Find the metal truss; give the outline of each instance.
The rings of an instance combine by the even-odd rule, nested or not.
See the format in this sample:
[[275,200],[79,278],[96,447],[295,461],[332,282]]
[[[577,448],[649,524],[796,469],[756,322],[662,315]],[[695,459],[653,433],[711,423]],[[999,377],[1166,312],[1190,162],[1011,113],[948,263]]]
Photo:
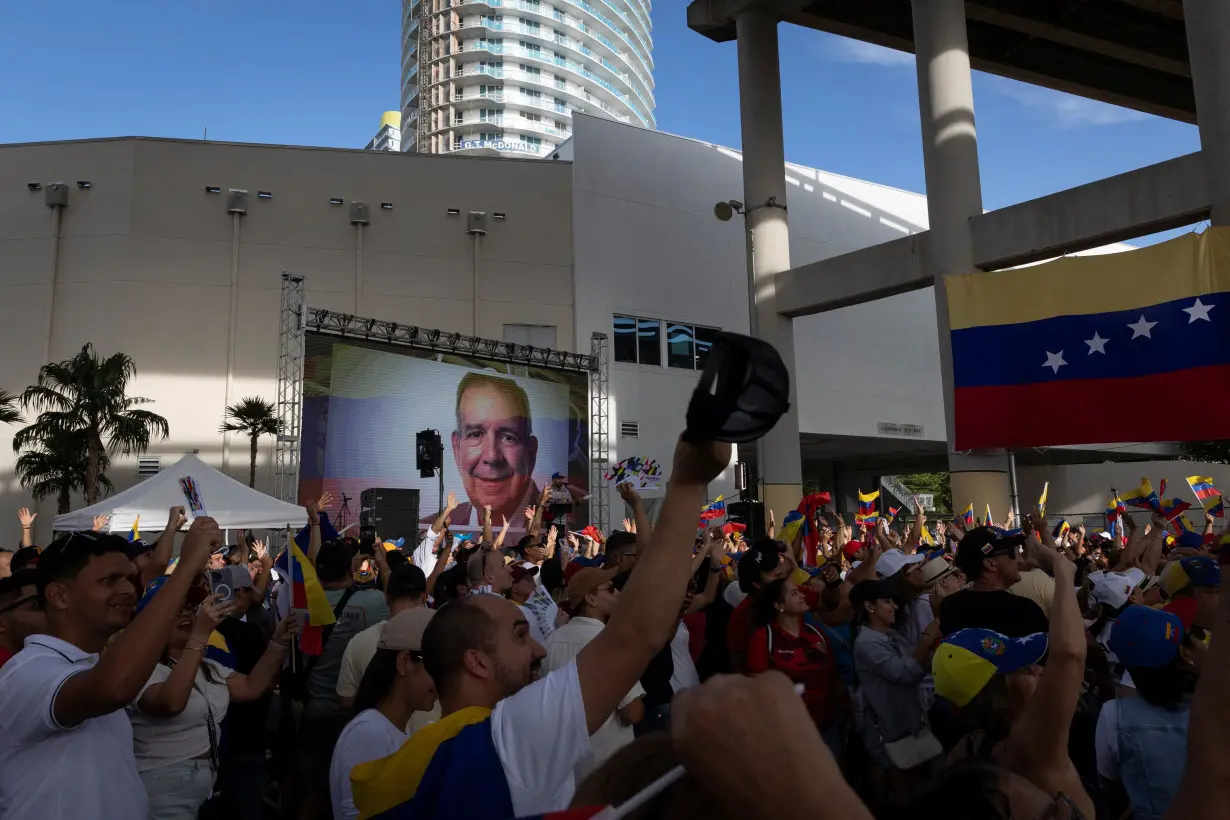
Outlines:
[[598,366],[595,356],[517,344],[400,324],[350,315],[323,309],[307,309],[307,330],[319,333],[368,340],[398,346],[479,357],[499,361],[558,370],[592,373]]
[[284,271],[282,275],[276,409],[281,428],[276,440],[274,462],[274,494],[278,499],[294,504],[298,503],[299,472],[305,349],[305,289],[304,278]]
[[591,442],[590,463],[590,522],[602,532],[610,532],[610,514],[609,485],[605,477],[609,461],[609,340],[605,333],[594,332],[591,337],[590,393],[590,438]]

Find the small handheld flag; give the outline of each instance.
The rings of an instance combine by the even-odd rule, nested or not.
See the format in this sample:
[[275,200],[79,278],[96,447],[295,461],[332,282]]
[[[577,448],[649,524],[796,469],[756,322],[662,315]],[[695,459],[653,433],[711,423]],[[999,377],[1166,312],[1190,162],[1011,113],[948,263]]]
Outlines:
[[1070,529],[1070,523],[1065,519],[1061,519],[1059,523],[1055,527],[1052,533],[1052,537],[1057,540],[1064,536]]
[[1214,486],[1212,478],[1203,476],[1190,476],[1185,479],[1196,497],[1200,502],[1205,512],[1213,515],[1218,518],[1224,517],[1224,504],[1221,492]]
[[1136,489],[1126,493],[1122,497],[1122,502],[1128,506],[1161,512],[1161,503],[1158,495],[1153,489],[1147,478],[1142,478],[1140,486]]
[[292,541],[287,549],[279,556],[276,566],[280,572],[289,577],[292,591],[292,609],[305,612],[307,622],[301,626],[299,643],[300,649],[305,655],[319,656],[323,650],[323,628],[336,622],[332,609],[314,568],[296,543]]
[[700,514],[700,520],[706,521],[725,516],[726,514],[726,506],[723,495],[719,495],[714,501],[704,506]]
[[880,497],[879,490],[869,494],[864,494],[859,489],[859,509],[856,515],[856,524],[865,525],[874,525],[878,523],[879,515],[875,511],[875,503]]
[[1038,505],[1040,512],[1045,515],[1046,506],[1049,488],[1049,481],[1045,482],[1039,498]]
[[128,535],[128,541],[131,543],[140,540],[139,520],[140,516],[137,515]]
[[991,509],[988,501],[986,505],[985,512],[984,522],[986,526],[994,526]]
[[962,526],[967,529],[974,528],[975,522],[972,502],[970,502],[965,510],[963,511],[961,519]]

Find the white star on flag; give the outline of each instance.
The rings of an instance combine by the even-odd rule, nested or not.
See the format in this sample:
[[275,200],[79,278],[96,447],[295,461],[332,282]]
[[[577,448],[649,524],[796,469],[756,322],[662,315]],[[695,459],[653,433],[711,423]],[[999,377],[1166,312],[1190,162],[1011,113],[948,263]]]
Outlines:
[[1096,352],[1097,353],[1106,354],[1105,345],[1109,340],[1100,337],[1098,333],[1095,330],[1095,336],[1090,340],[1086,340],[1085,343],[1090,347],[1089,356]]
[[1151,339],[1151,330],[1158,322],[1148,322],[1142,314],[1137,323],[1127,325],[1133,331],[1132,340],[1142,336]]
[[1194,305],[1189,308],[1184,308],[1183,311],[1189,314],[1189,324],[1193,323],[1199,320],[1211,322],[1208,313],[1217,305],[1205,305],[1197,298]]
[[1042,367],[1050,367],[1053,369],[1053,373],[1057,374],[1059,368],[1067,364],[1063,358],[1063,352],[1062,350],[1057,353],[1053,353],[1047,352],[1047,360]]

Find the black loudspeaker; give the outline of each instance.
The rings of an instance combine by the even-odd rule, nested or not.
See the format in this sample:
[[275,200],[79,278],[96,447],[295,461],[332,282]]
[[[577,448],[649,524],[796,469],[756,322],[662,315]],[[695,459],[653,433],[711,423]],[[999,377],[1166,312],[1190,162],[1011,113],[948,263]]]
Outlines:
[[764,503],[759,501],[742,501],[727,504],[727,520],[744,524],[748,527],[745,535],[750,544],[754,544],[767,534]]
[[416,542],[419,525],[419,490],[399,488],[372,488],[362,491],[360,498],[360,537],[379,535],[382,539],[391,540],[405,537],[407,545]]
[[440,460],[442,456],[442,442],[439,432],[435,430],[423,430],[416,434],[416,467],[420,473],[420,477],[427,478],[433,476],[436,470],[440,468]]

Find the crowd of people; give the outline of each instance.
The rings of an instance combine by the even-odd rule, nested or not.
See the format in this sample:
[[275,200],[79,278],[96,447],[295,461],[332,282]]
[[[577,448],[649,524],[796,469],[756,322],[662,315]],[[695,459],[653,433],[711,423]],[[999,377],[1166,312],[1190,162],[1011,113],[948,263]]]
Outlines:
[[[227,544],[214,520],[170,509],[166,529],[151,544],[96,530],[59,534],[45,550],[32,545],[33,514],[21,511],[22,548],[0,554],[0,818],[109,820],[219,818],[515,818],[572,810],[575,817],[770,817],[1211,820],[1230,813],[1230,641],[1230,602],[1220,598],[1220,570],[1230,552],[1207,530],[1171,538],[1161,514],[1118,538],[1080,528],[1053,534],[1039,511],[999,528],[929,521],[920,507],[911,521],[854,526],[824,510],[786,541],[773,530],[750,543],[737,529],[697,521],[711,482],[730,461],[729,445],[681,441],[655,522],[631,484],[618,487],[630,516],[610,534],[544,520],[555,500],[549,486],[519,521],[496,530],[488,507],[474,536],[451,532],[458,503],[451,495],[439,517],[403,550],[376,540],[321,537],[325,498],[309,505],[302,555],[334,618],[307,655],[297,639],[309,626],[293,600],[294,579],[258,540]],[[231,579],[226,595],[211,580],[221,571]]]

